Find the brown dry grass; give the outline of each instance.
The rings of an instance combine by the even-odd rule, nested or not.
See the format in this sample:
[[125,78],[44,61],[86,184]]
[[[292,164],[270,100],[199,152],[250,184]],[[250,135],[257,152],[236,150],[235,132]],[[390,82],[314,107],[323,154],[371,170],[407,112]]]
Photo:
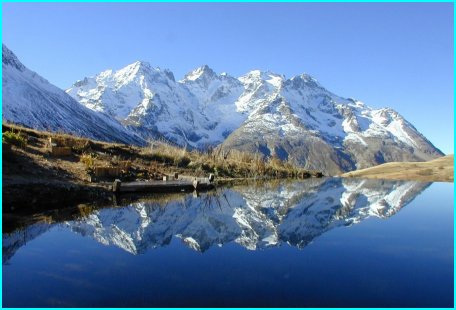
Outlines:
[[150,143],[149,147],[142,149],[140,154],[149,156],[158,162],[164,163],[177,168],[186,168],[198,173],[213,173],[217,176],[222,177],[239,177],[248,178],[265,176],[282,178],[287,177],[307,177],[319,175],[317,171],[310,171],[294,166],[287,162],[282,161],[277,158],[265,158],[262,154],[241,152],[236,150],[225,151],[220,149],[210,149],[206,152],[202,152],[194,150],[191,151],[164,143],[155,141]]
[[379,179],[409,180],[424,181],[433,181],[454,182],[454,157],[452,153],[451,155],[444,156],[427,162],[392,162],[369,168],[349,172],[341,175],[343,177],[353,177]]
[[[73,182],[81,182],[85,183],[93,179],[93,172],[96,167],[122,167],[128,163],[128,175],[124,175],[125,180],[157,178],[164,174],[172,174],[176,172],[180,174],[188,174],[200,177],[212,173],[219,178],[228,178],[265,177],[269,178],[304,177],[319,176],[318,172],[305,170],[293,166],[276,158],[266,159],[259,154],[249,154],[233,150],[228,152],[216,149],[204,152],[190,151],[158,141],[152,141],[148,147],[139,147],[114,143],[100,142],[64,134],[41,131],[26,128],[11,124],[3,123],[2,133],[19,132],[26,141],[25,147],[19,147],[10,144],[6,145],[11,150],[4,157],[4,166],[8,167],[4,172],[4,177],[9,180],[21,178],[26,179],[34,173],[33,168],[26,169],[30,163],[34,163],[33,167],[41,167],[46,169],[40,172],[39,178],[51,180],[62,177]],[[50,137],[53,144],[72,148],[72,155],[67,157],[49,156]]]

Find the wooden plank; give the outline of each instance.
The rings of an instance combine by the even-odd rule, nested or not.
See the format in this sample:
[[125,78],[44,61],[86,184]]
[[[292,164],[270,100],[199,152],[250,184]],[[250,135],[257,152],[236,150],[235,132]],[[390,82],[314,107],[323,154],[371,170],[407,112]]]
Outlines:
[[[209,178],[201,177],[197,177],[189,176],[179,175],[178,178],[179,181],[183,181],[192,182],[195,180],[196,180],[202,183],[211,183],[211,179]],[[212,180],[214,179],[212,176]]]
[[197,182],[196,187],[192,182],[174,181],[168,181],[164,182],[156,181],[151,181],[149,182],[138,182],[122,183],[119,190],[121,192],[139,192],[143,191],[152,192],[157,192],[176,191],[187,190],[191,191],[196,189],[197,190],[204,190],[208,189],[213,188],[213,185],[209,183],[203,183]]

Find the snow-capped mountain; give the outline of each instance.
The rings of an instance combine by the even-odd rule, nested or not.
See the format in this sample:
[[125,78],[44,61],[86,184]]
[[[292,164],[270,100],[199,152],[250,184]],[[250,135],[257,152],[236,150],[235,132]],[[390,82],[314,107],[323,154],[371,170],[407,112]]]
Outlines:
[[107,70],[94,77],[78,81],[65,93],[25,67],[10,50],[2,45],[3,91],[3,119],[38,129],[66,132],[100,140],[142,144],[149,138],[163,137],[175,143],[193,148],[204,148],[208,146],[262,153],[266,156],[275,156],[306,168],[322,171],[330,175],[392,161],[419,161],[432,159],[443,154],[437,149],[406,120],[392,109],[372,109],[359,101],[339,97],[326,90],[313,78],[304,74],[287,79],[283,75],[255,70],[236,78],[225,73],[217,74],[207,66],[200,67],[187,74],[182,80],[176,81],[171,71],[153,67],[147,62],[139,61],[117,71]]
[[165,202],[146,202],[134,203],[122,208],[101,209],[80,220],[66,222],[66,226],[75,232],[93,238],[104,245],[114,245],[133,254],[143,253],[150,249],[168,245],[173,238],[179,238],[189,247],[198,251],[204,251],[212,247],[234,242],[250,250],[260,249],[288,244],[302,248],[327,231],[337,227],[348,226],[358,223],[370,217],[386,218],[393,215],[410,202],[430,184],[411,182],[341,179],[313,179],[299,182],[251,187],[238,187],[222,190],[217,193],[204,194],[197,198],[188,195]]
[[236,79],[225,73],[217,74],[207,66],[202,66],[189,73],[179,82],[169,70],[154,68],[145,62],[137,62],[117,71],[109,70],[77,82],[66,92],[90,109],[108,113],[145,137],[161,135],[174,142],[191,147],[200,148],[211,145],[229,149],[233,148],[251,152],[260,152],[267,156],[277,156],[309,169],[319,170],[329,174],[367,167],[389,161],[418,161],[427,160],[443,155],[405,119],[392,109],[373,109],[357,100],[342,98],[328,91],[313,78],[304,74],[287,79],[283,75],[255,70]]
[[51,84],[36,73],[26,68],[6,46],[2,44],[2,81],[3,93],[2,106],[3,120],[12,122],[36,129],[64,132],[99,140],[138,144],[143,144],[145,140],[125,128],[119,122],[104,114],[95,112],[80,104],[62,90]]
[[411,161],[428,160],[443,154],[438,150],[408,122],[396,112],[390,109],[375,110],[358,101],[339,97],[326,90],[314,79],[307,75],[300,75],[287,80],[283,78],[276,81],[272,97],[260,103],[246,121],[223,142],[222,147],[235,148],[252,152],[259,149],[268,155],[275,155],[282,159],[286,159],[306,168],[319,170],[330,174],[363,168],[389,161]]
[[207,66],[201,67],[190,73],[181,81],[175,81],[174,75],[168,70],[163,70],[156,68],[145,62],[137,62],[117,71],[107,70],[91,78],[86,78],[77,82],[66,92],[87,107],[94,110],[107,113],[147,138],[161,136],[173,142],[191,147],[203,147],[207,145],[219,144],[244,121],[245,116],[232,110],[232,101],[241,94],[243,89],[242,84],[236,79],[223,74],[218,76]]

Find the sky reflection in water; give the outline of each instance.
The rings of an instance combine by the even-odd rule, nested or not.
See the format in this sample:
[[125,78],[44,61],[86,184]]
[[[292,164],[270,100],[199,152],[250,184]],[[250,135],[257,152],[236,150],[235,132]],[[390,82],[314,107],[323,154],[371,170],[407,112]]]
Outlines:
[[3,235],[3,306],[290,306],[453,306],[453,184],[408,182],[343,179],[313,179],[298,182],[275,182],[258,185],[225,187],[199,196],[177,194],[137,200],[124,206],[96,209],[81,209],[81,215],[52,224],[39,222]]

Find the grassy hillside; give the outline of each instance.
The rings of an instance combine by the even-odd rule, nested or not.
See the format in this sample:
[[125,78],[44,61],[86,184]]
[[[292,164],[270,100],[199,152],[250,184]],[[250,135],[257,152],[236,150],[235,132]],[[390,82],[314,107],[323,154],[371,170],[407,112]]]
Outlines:
[[451,154],[437,159],[426,162],[395,162],[387,163],[373,167],[350,172],[340,175],[343,177],[355,177],[362,178],[385,179],[403,180],[432,181],[454,182],[454,156]]

